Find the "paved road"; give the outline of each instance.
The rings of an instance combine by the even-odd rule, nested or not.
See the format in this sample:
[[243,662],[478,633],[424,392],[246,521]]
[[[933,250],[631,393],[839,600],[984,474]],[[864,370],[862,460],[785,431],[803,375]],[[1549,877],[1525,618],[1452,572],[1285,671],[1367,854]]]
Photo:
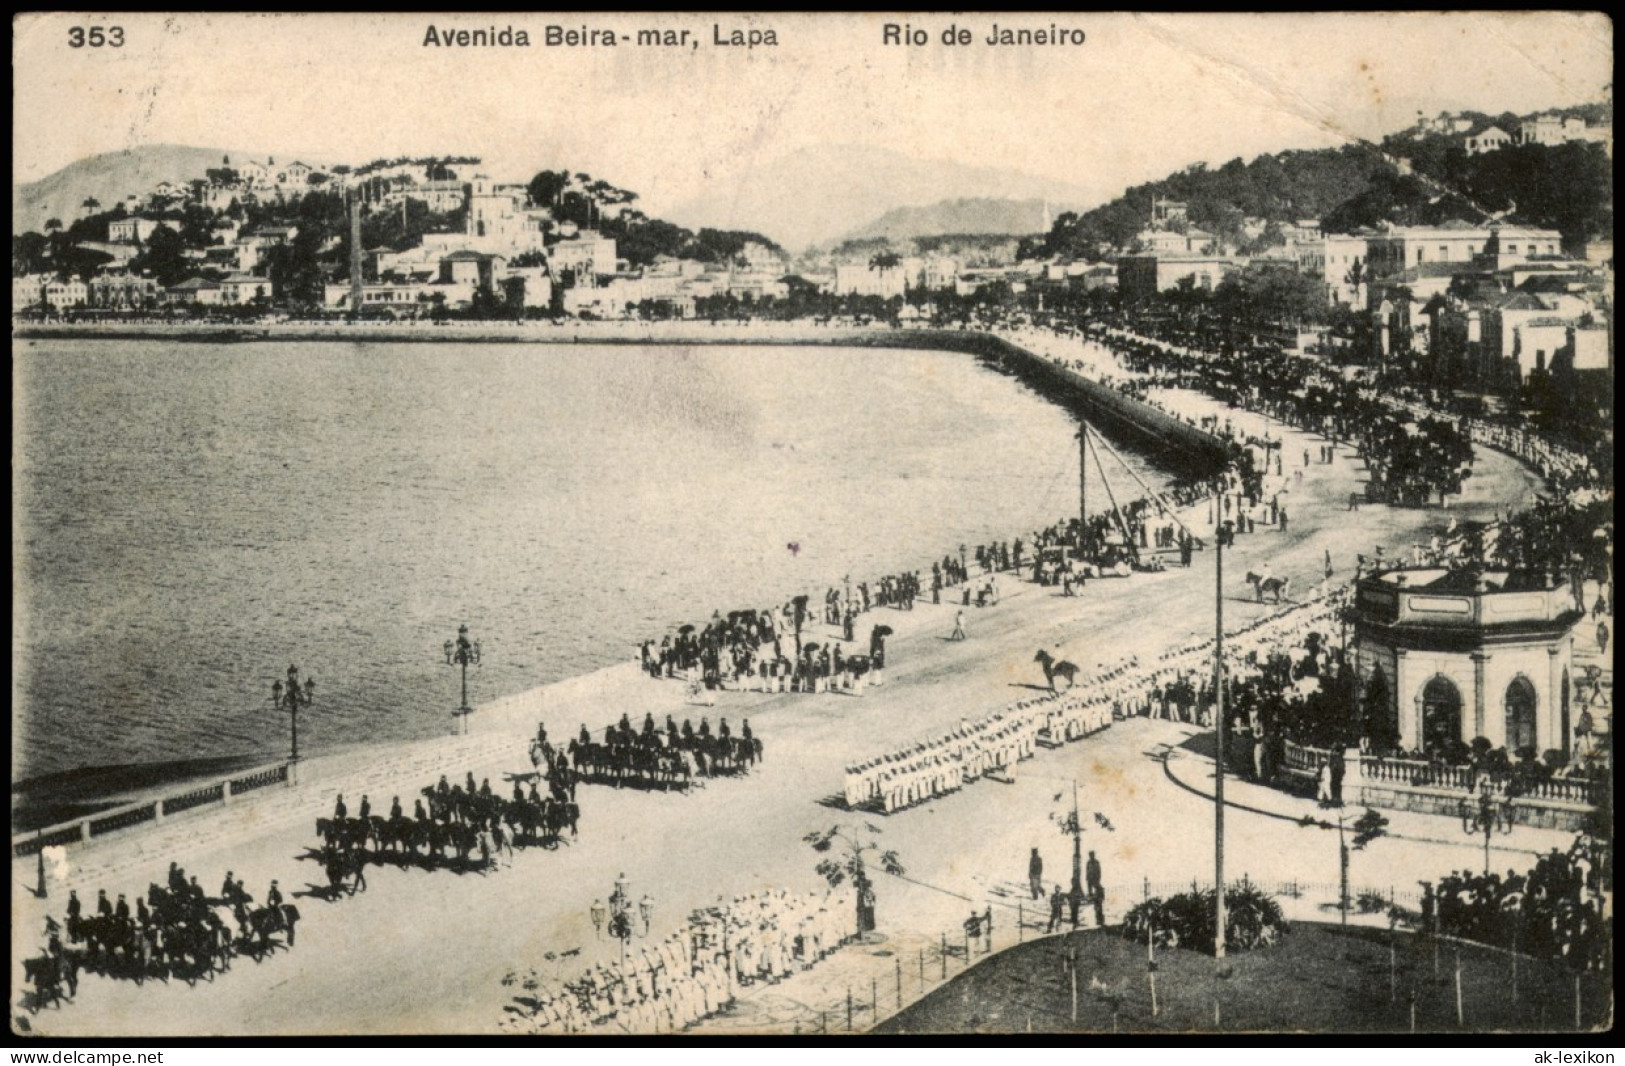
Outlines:
[[[90,901],[98,888],[139,893],[177,858],[212,891],[229,867],[260,897],[273,876],[286,888],[320,880],[315,864],[298,860],[340,790],[353,810],[364,791],[378,810],[439,777],[530,769],[523,747],[539,716],[556,736],[629,715],[750,716],[767,761],[747,779],[714,781],[687,797],[583,787],[581,838],[553,852],[524,851],[510,867],[483,876],[374,869],[368,893],[333,904],[305,898],[298,948],[256,965],[245,960],[211,985],[130,985],[87,977],[76,1004],[32,1019],[38,1030],[63,1035],[494,1031],[509,993],[500,980],[514,969],[561,973],[545,956],[581,948],[570,969],[609,952],[594,936],[586,912],[621,872],[656,901],[655,935],[663,935],[692,908],[724,896],[766,887],[819,888],[805,834],[849,817],[820,803],[839,792],[844,764],[930,735],[1020,697],[1043,680],[1031,657],[1043,645],[1086,667],[1187,642],[1211,631],[1212,562],[1200,554],[1191,570],[1092,583],[1078,600],[1005,579],[1001,605],[970,612],[970,640],[948,643],[955,608],[945,605],[869,616],[894,627],[886,685],[863,696],[727,694],[712,708],[684,707],[682,688],[620,667],[506,700],[477,714],[474,735],[311,760],[297,788],[251,797],[227,814],[206,814],[90,849],[73,863],[68,882]],[[1056,876],[1065,873],[1067,843],[1050,820],[1075,776],[1087,810],[1103,812],[1117,831],[1090,836],[1114,885],[1211,876],[1211,803],[1167,780],[1158,756],[1183,737],[1184,727],[1136,720],[1021,765],[1012,786],[985,781],[936,802],[874,822],[908,865],[911,882],[888,879],[880,885],[879,922],[897,937],[933,937],[979,900],[1024,877],[1028,848],[1038,844]],[[1263,559],[1305,587],[1317,578],[1327,549],[1342,573],[1379,541],[1393,554],[1444,521],[1442,513],[1367,506],[1354,515],[1344,510],[1361,472],[1341,448],[1335,465],[1313,467],[1293,490],[1291,531],[1241,537],[1231,561],[1226,621],[1239,627],[1258,615],[1238,577]],[[1231,869],[1262,879],[1336,882],[1336,846],[1278,820],[1238,815],[1230,821]],[[1482,450],[1466,500],[1452,502],[1454,514],[1479,517],[1527,498],[1537,481],[1510,459]],[[1470,841],[1458,845],[1381,841],[1357,860],[1373,870],[1403,871],[1402,882],[1475,863]],[[23,895],[15,907],[13,961],[35,949],[44,905]],[[1214,409],[1203,397],[1169,396],[1192,411]],[[33,864],[13,864],[14,884],[31,885]],[[1286,455],[1300,454],[1306,441],[1289,431]],[[1530,829],[1505,839],[1519,847]]]

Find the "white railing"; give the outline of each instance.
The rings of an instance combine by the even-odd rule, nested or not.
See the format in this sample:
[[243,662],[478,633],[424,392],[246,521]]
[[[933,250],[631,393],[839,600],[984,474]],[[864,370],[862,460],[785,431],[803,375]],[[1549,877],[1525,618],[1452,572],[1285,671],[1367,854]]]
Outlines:
[[273,785],[293,784],[292,762],[284,761],[255,768],[200,784],[194,783],[152,799],[126,804],[39,829],[29,833],[14,834],[11,839],[13,858],[26,858],[46,847],[76,845],[136,826],[159,823],[176,814],[208,806],[229,804],[235,796]]

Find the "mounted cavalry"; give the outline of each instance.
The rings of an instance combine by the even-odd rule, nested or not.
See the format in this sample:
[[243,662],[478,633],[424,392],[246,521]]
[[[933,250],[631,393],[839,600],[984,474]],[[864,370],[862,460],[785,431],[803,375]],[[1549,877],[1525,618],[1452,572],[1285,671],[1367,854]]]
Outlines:
[[55,918],[47,921],[48,947],[42,956],[24,960],[24,975],[33,988],[33,1010],[74,998],[81,970],[141,984],[151,977],[166,982],[175,977],[192,985],[230,970],[233,957],[244,953],[258,960],[283,946],[292,948],[299,914],[295,906],[283,902],[274,881],[264,906],[256,907],[247,892],[228,874],[220,897],[206,897],[194,878],[190,880],[172,863],[167,888],[153,882],[144,896],[137,896],[133,913],[121,895],[115,907],[101,892],[92,915],[83,913],[76,893],[69,894],[65,945]]
[[387,861],[426,868],[482,869],[490,865],[496,852],[526,845],[559,846],[567,830],[571,837],[578,835],[580,811],[573,799],[573,783],[565,780],[569,773],[567,763],[564,774],[555,773],[550,796],[539,796],[534,783],[540,774],[519,775],[532,782],[528,796],[516,777],[512,800],[492,793],[488,782],[474,789],[471,775],[467,787],[449,785],[443,776],[438,785],[425,787],[411,817],[403,814],[397,801],[390,816],[344,817],[342,803],[335,809],[335,817],[316,819],[316,830],[322,844],[305,856],[321,862],[326,875],[328,899],[365,890],[365,865]]
[[[624,714],[619,724],[606,728],[603,742],[595,742],[585,726],[553,763],[549,781],[562,777],[573,785],[576,780],[653,790],[686,791],[697,779],[745,773],[763,758],[762,741],[751,734],[748,719],[737,736],[732,735],[725,718],[714,735],[707,719],[702,719],[698,731],[686,720],[680,729],[669,716],[664,730],[657,729],[652,716],[646,716],[642,730],[636,732]],[[533,761],[539,757],[538,747],[532,746]]]

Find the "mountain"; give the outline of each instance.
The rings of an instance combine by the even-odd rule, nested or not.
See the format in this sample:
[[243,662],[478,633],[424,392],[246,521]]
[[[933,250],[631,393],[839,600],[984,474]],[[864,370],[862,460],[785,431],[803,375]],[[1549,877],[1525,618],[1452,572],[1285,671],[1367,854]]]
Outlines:
[[1023,236],[1048,232],[1055,216],[1066,208],[1041,199],[1024,199],[971,198],[940,201],[934,204],[894,208],[868,224],[845,235],[845,241],[881,237],[896,241],[949,234]]
[[[1464,132],[1430,133],[1415,127],[1387,136],[1380,145],[1358,142],[1334,148],[1266,153],[1248,162],[1238,157],[1214,168],[1200,162],[1159,180],[1137,185],[1083,213],[1060,213],[1044,238],[1022,241],[1022,258],[1093,257],[1129,247],[1149,223],[1153,201],[1168,200],[1186,204],[1188,223],[1243,246],[1246,219],[1283,223],[1317,218],[1324,233],[1344,233],[1381,225],[1436,225],[1454,218],[1480,224],[1493,217],[1513,224],[1556,229],[1568,240],[1613,233],[1612,159],[1608,148],[1592,139],[1556,144],[1520,144],[1469,155]],[[1535,115],[1492,114],[1457,112],[1477,129],[1493,123],[1512,131]],[[1556,114],[1611,126],[1611,103],[1568,108]]]
[[83,213],[82,205],[87,198],[94,198],[107,210],[130,194],[144,195],[161,181],[184,182],[203,177],[205,169],[219,166],[226,155],[238,160],[251,158],[250,153],[176,145],[150,145],[92,156],[77,161],[37,181],[13,187],[13,233],[42,230],[47,218],[59,218],[66,224]]
[[732,179],[718,178],[704,194],[662,212],[664,217],[689,226],[759,231],[798,251],[814,244],[835,242],[851,232],[855,220],[880,216],[895,209],[938,204],[943,201],[984,199],[1043,200],[1073,204],[1099,202],[1110,190],[1096,190],[1008,169],[917,158],[894,150],[863,145],[834,145],[800,150]]
[[1059,214],[1052,230],[1042,241],[1024,242],[1023,257],[1098,256],[1107,248],[1126,248],[1150,222],[1151,206],[1154,200],[1169,200],[1187,204],[1189,223],[1231,242],[1241,241],[1244,218],[1256,218],[1281,223],[1321,217],[1369,189],[1379,176],[1394,169],[1376,149],[1358,144],[1329,149],[1297,150],[1261,155],[1249,163],[1237,158],[1213,169],[1200,162],[1162,179],[1130,187],[1121,195],[1082,214]]

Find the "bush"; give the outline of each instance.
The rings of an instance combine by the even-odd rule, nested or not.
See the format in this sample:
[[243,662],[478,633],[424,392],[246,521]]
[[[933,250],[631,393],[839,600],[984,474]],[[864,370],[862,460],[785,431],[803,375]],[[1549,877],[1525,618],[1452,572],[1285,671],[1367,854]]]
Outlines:
[[1376,891],[1366,890],[1358,894],[1355,904],[1357,912],[1361,914],[1374,914],[1387,912],[1389,906],[1387,897]]
[[[1210,889],[1176,894],[1167,898],[1155,897],[1132,908],[1124,919],[1123,933],[1127,939],[1143,942],[1153,933],[1158,947],[1186,947],[1211,954],[1214,946],[1214,894]],[[1226,952],[1250,950],[1271,945],[1290,929],[1280,908],[1273,898],[1252,886],[1226,891]]]

